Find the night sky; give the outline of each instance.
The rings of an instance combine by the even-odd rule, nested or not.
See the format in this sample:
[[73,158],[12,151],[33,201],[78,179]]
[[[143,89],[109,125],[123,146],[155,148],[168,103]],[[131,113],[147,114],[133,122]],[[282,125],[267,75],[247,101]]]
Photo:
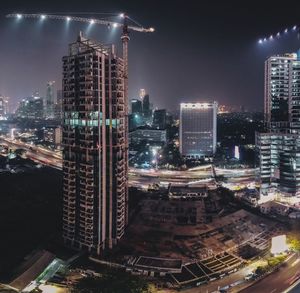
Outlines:
[[300,1],[284,1],[279,6],[278,1],[217,1],[163,0],[139,1],[129,0],[65,1],[61,0],[41,1],[12,1],[1,1],[0,32],[0,94],[10,96],[14,106],[20,98],[29,96],[36,90],[45,95],[47,81],[56,80],[56,88],[61,88],[62,64],[61,57],[67,54],[68,44],[74,40],[81,29],[87,36],[104,43],[116,43],[120,46],[120,31],[112,30],[102,26],[74,23],[67,25],[64,21],[45,20],[42,24],[40,20],[24,19],[20,21],[5,18],[5,14],[13,12],[30,13],[63,13],[67,15],[72,12],[124,12],[146,27],[155,26],[156,33],[146,34],[135,32],[131,33],[129,60],[129,98],[137,97],[139,88],[145,88],[149,93],[154,106],[176,110],[180,101],[206,101],[215,100],[222,104],[242,105],[251,110],[263,108],[263,81],[264,59],[273,54],[296,51],[300,46],[300,41],[295,33],[291,32],[287,35],[263,45],[257,44],[259,38],[300,23]]

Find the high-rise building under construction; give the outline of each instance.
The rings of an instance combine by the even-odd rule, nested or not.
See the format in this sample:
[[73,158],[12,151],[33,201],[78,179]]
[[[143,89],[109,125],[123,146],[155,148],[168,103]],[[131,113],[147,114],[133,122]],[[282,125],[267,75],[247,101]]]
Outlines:
[[64,149],[63,156],[63,237],[66,244],[78,249],[85,249],[100,254],[104,249],[113,247],[123,235],[127,221],[128,193],[127,140],[127,98],[124,89],[124,61],[116,55],[114,46],[105,46],[84,38],[80,35],[77,41],[69,45],[69,54],[63,58],[63,133],[62,141]]

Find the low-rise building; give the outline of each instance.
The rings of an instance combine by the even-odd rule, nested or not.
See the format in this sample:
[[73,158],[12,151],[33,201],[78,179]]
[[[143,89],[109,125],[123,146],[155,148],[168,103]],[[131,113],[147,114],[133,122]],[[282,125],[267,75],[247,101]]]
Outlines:
[[277,214],[282,216],[286,216],[288,215],[290,211],[290,207],[288,205],[275,201],[269,201],[260,205],[260,209],[261,213],[266,214]]
[[170,198],[189,199],[197,199],[206,198],[208,195],[208,191],[207,187],[189,187],[173,186],[173,184],[170,188],[169,192],[169,196]]
[[152,129],[154,128],[146,127],[139,127],[129,133],[129,142],[132,144],[138,144],[142,142],[143,141],[145,141],[149,143],[159,143],[163,144],[166,143],[167,139],[166,130]]

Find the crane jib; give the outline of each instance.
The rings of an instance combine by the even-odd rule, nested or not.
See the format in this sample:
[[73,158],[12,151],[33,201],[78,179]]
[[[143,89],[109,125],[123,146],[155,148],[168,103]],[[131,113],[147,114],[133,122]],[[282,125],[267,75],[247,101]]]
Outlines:
[[[20,19],[24,17],[25,18],[30,18],[43,19],[41,20],[48,19],[61,20],[68,21],[85,22],[83,23],[98,24],[105,25],[110,27],[111,26],[116,28],[120,27],[121,29],[124,25],[125,24],[119,22],[101,19],[95,18],[87,18],[76,16],[55,15],[51,14],[24,14],[12,13],[14,14],[10,14],[6,15],[6,17],[11,18],[16,18]],[[126,25],[128,30],[131,30],[139,32],[154,32],[154,28],[145,28],[141,26]],[[124,19],[124,22],[127,20],[127,17],[122,14],[122,18]]]

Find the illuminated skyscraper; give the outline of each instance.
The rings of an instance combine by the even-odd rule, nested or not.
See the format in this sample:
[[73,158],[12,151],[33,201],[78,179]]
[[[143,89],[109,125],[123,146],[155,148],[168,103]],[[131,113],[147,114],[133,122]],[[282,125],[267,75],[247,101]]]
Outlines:
[[257,163],[259,168],[258,179],[261,189],[261,194],[267,194],[270,188],[275,188],[284,195],[300,195],[300,50],[297,54],[287,54],[280,56],[273,56],[268,59],[265,64],[265,106],[264,110],[267,129],[266,133],[256,133],[256,143]]
[[127,150],[125,141],[126,135],[126,98],[124,94],[124,69],[123,60],[117,56],[113,46],[105,46],[84,38],[80,35],[77,41],[69,45],[69,55],[63,58],[63,126],[62,143],[64,148],[63,155],[63,236],[65,243],[79,249],[85,248],[100,255],[105,248],[112,248],[124,234],[127,218],[128,192],[126,154]]
[[288,122],[288,107],[290,94],[290,90],[289,83],[290,85],[291,67],[292,61],[295,59],[292,53],[280,56],[273,56],[267,59],[265,63],[265,84],[264,105],[265,121],[268,123],[284,122]]
[[216,150],[217,136],[217,114],[218,104],[215,102],[211,103],[180,103],[180,127],[179,131],[180,139],[180,151],[183,156],[190,157],[209,157],[213,155]]
[[145,89],[140,89],[139,95],[140,99],[142,102],[142,110],[143,116],[146,120],[151,117],[151,112],[150,99],[149,94],[146,93]]

